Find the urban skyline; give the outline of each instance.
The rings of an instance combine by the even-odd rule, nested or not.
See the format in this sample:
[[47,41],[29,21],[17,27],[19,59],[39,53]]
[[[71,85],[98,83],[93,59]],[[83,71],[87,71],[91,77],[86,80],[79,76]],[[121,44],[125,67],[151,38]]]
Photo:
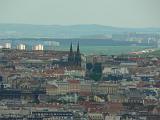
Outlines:
[[160,0],[11,0],[0,0],[0,120],[160,120],[160,21],[160,17],[159,10]]

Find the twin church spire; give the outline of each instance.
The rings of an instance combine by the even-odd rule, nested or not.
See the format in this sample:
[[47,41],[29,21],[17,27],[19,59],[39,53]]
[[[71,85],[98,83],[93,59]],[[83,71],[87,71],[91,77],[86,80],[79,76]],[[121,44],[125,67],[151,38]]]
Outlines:
[[68,56],[68,61],[69,65],[76,66],[81,66],[81,57],[79,45],[79,41],[77,45],[77,50],[75,53],[73,50],[72,42],[71,42],[69,55]]

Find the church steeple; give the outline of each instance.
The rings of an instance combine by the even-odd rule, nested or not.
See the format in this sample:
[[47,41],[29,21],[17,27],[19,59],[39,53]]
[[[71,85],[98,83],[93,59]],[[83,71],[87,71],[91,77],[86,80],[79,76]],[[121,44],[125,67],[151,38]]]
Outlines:
[[77,49],[75,57],[75,62],[76,66],[81,66],[81,57],[79,45],[79,43],[78,41],[77,48]]
[[68,57],[68,62],[69,64],[73,64],[74,62],[74,55],[72,46],[72,42],[71,41],[70,49]]
[[70,66],[75,66],[80,67],[81,65],[81,57],[79,45],[79,41],[77,45],[77,50],[78,51],[74,52],[72,47],[72,43],[71,41],[70,50],[68,54],[68,62]]
[[80,54],[79,44],[79,40],[78,42],[77,47],[77,54]]
[[70,53],[73,53],[72,43],[71,41],[70,48]]

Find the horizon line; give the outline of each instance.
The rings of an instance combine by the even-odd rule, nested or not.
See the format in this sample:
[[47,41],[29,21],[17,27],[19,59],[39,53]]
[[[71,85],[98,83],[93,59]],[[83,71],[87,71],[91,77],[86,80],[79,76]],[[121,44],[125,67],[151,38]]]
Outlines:
[[126,27],[118,26],[109,25],[99,24],[93,23],[87,24],[89,23],[84,24],[86,23],[71,24],[42,24],[28,23],[1,23],[0,21],[0,24],[6,25],[4,24],[9,25],[27,25],[42,26],[62,26],[67,27],[72,26],[76,26],[87,25],[85,26],[90,25],[92,25],[106,27],[120,28],[124,29],[122,28],[131,29],[144,29],[153,28],[157,29],[160,28],[160,26],[154,27],[149,26],[147,27],[140,27],[134,26],[136,27],[130,26]]

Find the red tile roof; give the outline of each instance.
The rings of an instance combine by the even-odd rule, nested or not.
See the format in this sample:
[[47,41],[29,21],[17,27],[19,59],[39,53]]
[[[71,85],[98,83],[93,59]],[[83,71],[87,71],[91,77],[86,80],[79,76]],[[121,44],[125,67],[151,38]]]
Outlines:
[[77,84],[81,82],[78,80],[68,80],[69,83]]

